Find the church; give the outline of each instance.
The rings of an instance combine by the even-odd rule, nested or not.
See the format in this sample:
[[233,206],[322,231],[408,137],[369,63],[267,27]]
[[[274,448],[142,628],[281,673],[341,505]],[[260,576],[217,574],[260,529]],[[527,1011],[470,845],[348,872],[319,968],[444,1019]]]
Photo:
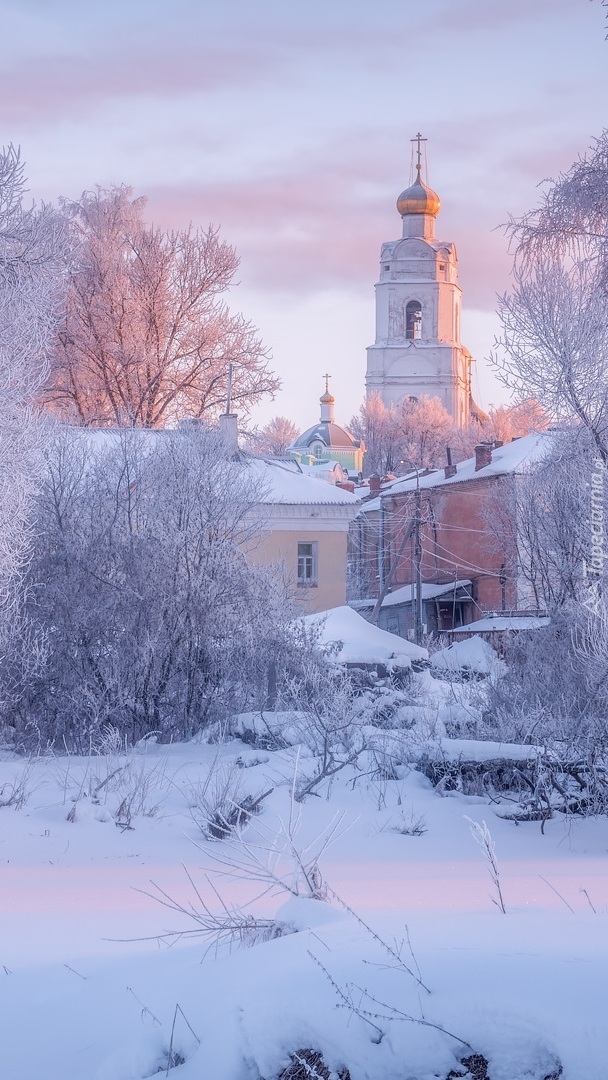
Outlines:
[[366,448],[363,440],[358,440],[346,429],[335,422],[335,399],[329,391],[329,375],[325,375],[325,392],[320,398],[320,417],[318,423],[309,428],[290,444],[289,453],[301,463],[311,466],[316,463],[331,461],[336,462],[343,468],[345,477],[355,480],[361,480],[363,472],[363,461]]
[[[395,405],[405,397],[415,400],[421,397],[438,398],[457,426],[465,426],[473,419],[488,419],[472,398],[471,385],[472,356],[460,341],[462,291],[459,285],[456,247],[453,242],[435,239],[435,221],[441,209],[441,200],[422,178],[422,143],[427,141],[419,134],[412,141],[416,147],[415,180],[397,199],[397,209],[402,221],[402,238],[382,244],[380,259],[380,276],[376,286],[376,340],[367,350],[366,394],[379,396],[385,406]],[[303,463],[334,461],[342,465],[352,479],[362,475],[365,444],[335,422],[334,399],[328,389],[328,375],[321,401],[320,421],[300,435],[290,446],[289,453]]]
[[457,425],[464,426],[473,418],[483,418],[485,414],[473,403],[471,392],[471,353],[461,344],[460,333],[462,292],[459,285],[456,248],[453,242],[435,239],[435,222],[441,207],[440,197],[422,179],[422,143],[426,141],[419,133],[412,142],[416,144],[415,181],[397,199],[397,209],[402,221],[402,237],[385,243],[381,247],[379,280],[376,285],[376,341],[367,350],[366,392],[368,397],[376,393],[387,407],[405,398],[437,397]]

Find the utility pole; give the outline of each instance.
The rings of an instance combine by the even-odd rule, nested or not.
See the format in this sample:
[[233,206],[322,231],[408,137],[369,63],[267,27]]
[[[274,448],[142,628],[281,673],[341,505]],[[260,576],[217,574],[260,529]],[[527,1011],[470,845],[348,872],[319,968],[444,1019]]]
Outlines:
[[377,624],[382,604],[391,585],[395,572],[398,567],[406,545],[412,536],[415,528],[415,520],[412,520],[408,528],[405,532],[398,552],[390,568],[389,572],[383,585],[380,589],[378,597],[370,618],[371,623]]
[[378,573],[379,595],[385,595],[385,524],[386,510],[384,501],[381,494],[378,499],[380,504],[379,513],[378,550]]
[[506,584],[507,580],[506,575],[506,563],[502,561],[500,568],[500,572],[501,600],[501,606],[503,611],[507,610],[506,609]]
[[422,544],[421,527],[422,523],[421,502],[421,495],[419,483],[419,474],[417,470],[416,480],[417,480],[416,490],[415,529],[415,546],[416,580],[415,625],[415,639],[417,644],[421,644],[423,632],[422,614],[423,610],[422,603]]
[[413,599],[415,593],[414,618],[415,640],[420,644],[423,636],[422,604],[423,600],[422,589],[422,515],[419,470],[416,466],[416,477],[415,511],[408,527],[405,531],[396,557],[392,560],[387,572],[385,555],[386,509],[384,498],[380,495],[380,503],[378,533],[379,542],[378,549],[378,576],[379,584],[378,597],[370,618],[371,622],[377,625],[382,604],[390,588],[396,571],[400,563],[407,543],[411,541],[412,568],[415,579],[413,586]]

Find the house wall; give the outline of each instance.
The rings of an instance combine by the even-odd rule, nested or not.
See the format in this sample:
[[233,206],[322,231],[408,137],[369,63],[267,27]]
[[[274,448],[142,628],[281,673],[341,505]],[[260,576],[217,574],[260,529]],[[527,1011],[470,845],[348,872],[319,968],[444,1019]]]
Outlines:
[[[318,612],[344,605],[346,601],[347,522],[338,530],[308,528],[305,522],[300,524],[295,522],[282,530],[279,526],[267,528],[260,533],[257,544],[248,550],[247,557],[256,565],[281,565],[296,601],[301,604],[303,614]],[[297,585],[297,550],[300,543],[317,543],[317,584],[310,586]]]
[[[423,557],[423,580],[432,581],[455,574],[459,578],[470,578],[473,583],[475,600],[483,611],[517,607],[516,580],[513,574],[513,556],[512,545],[508,537],[498,536],[502,531],[498,527],[498,508],[506,505],[510,497],[512,477],[483,477],[469,482],[429,490],[422,496],[422,516],[430,521],[424,526]],[[506,579],[502,585],[501,576]]]
[[[517,608],[517,579],[513,537],[499,525],[501,513],[507,517],[515,479],[511,476],[490,476],[450,485],[421,490],[422,542],[422,578],[424,582],[449,581],[451,577],[470,579],[477,609],[471,608],[471,617],[476,619],[481,611]],[[397,559],[398,563],[391,585],[392,591],[415,580],[413,541],[408,541],[399,559],[399,549],[404,535],[415,512],[415,494],[409,491],[405,496],[384,496],[384,570],[386,575]],[[380,512],[366,514],[363,529],[357,521],[353,528],[352,549],[363,553],[358,575],[363,595],[378,595],[378,555],[380,524]],[[506,578],[502,586],[501,574]]]

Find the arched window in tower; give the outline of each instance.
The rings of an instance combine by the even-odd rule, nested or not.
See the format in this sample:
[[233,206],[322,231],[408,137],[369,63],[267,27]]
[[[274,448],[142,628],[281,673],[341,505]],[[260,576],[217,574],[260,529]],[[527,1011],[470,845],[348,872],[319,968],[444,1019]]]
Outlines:
[[422,335],[422,314],[421,305],[418,300],[411,300],[406,307],[406,339],[411,340],[421,339]]

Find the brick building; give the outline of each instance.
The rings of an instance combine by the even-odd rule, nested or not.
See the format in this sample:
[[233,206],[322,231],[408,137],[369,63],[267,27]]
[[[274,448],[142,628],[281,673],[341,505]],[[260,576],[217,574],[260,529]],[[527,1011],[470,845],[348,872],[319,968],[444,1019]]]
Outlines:
[[[435,632],[475,620],[487,611],[507,611],[529,607],[529,596],[518,565],[516,547],[515,492],[518,481],[546,452],[550,435],[536,434],[519,438],[506,445],[484,443],[477,446],[475,456],[459,464],[402,478],[382,486],[381,492],[365,501],[351,531],[351,598],[354,603],[386,593],[387,597],[420,579],[422,599],[422,632]],[[459,604],[450,603],[447,590],[442,604],[436,591],[428,587],[450,585],[457,587]],[[409,600],[412,617],[406,632],[413,628],[413,611],[416,589],[412,587]],[[381,610],[392,605],[389,599]]]

